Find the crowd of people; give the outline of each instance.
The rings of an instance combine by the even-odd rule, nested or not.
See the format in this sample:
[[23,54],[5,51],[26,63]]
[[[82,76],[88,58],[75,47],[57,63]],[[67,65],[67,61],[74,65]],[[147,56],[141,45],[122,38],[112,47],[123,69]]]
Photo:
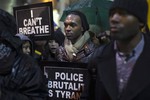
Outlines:
[[29,37],[23,34],[17,33],[17,28],[15,18],[10,14],[4,10],[0,9],[0,100],[47,100],[48,94],[46,79],[42,71],[40,64],[41,61],[71,62],[82,63],[88,64],[87,67],[91,76],[89,89],[87,89],[88,93],[87,97],[83,100],[150,100],[150,91],[149,87],[150,85],[148,76],[150,75],[150,69],[149,71],[150,62],[148,53],[150,49],[150,45],[149,30],[143,31],[146,26],[147,29],[147,19],[148,5],[146,0],[115,0],[110,8],[109,13],[109,19],[110,29],[103,32],[99,31],[99,34],[95,33],[95,29],[91,29],[90,25],[87,20],[85,14],[77,10],[69,11],[64,21],[64,32],[55,24],[54,28],[54,32],[49,38],[45,40],[39,41],[34,40],[33,37]]

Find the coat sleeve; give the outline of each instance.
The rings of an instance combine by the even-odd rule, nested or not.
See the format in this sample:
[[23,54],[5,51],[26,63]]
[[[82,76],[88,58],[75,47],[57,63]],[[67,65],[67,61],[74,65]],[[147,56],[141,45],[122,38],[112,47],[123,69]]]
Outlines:
[[39,66],[35,63],[33,63],[31,59],[24,61],[27,59],[22,59],[22,60],[18,66],[18,69],[14,69],[18,71],[16,71],[15,76],[11,75],[10,76],[5,78],[4,81],[3,88],[1,90],[1,99],[4,100],[45,100],[46,97],[48,93],[47,92],[46,86],[46,82],[44,78],[44,76]]

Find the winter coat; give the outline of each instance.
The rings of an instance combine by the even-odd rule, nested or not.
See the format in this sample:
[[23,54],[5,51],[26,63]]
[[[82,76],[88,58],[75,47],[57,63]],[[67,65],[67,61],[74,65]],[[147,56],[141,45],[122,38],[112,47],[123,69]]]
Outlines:
[[47,93],[46,90],[47,92],[46,86],[44,80],[43,74],[40,68],[33,60],[30,56],[23,54],[21,54],[17,56],[13,65],[12,64],[12,69],[10,73],[5,75],[0,75],[0,100],[44,100],[45,96],[46,98]]
[[58,61],[67,62],[77,62],[84,63],[88,63],[89,60],[96,47],[96,46],[91,40],[88,32],[87,30],[84,34],[84,38],[81,39],[76,42],[75,45],[79,45],[77,49],[77,51],[74,55],[73,53],[73,59],[70,59],[68,54],[67,53],[65,46],[60,46],[57,51],[56,54],[56,59],[57,57]]
[[84,45],[80,51],[79,49],[79,51],[73,59],[74,60],[70,61],[70,59],[69,59],[65,49],[63,46],[60,46],[58,50],[59,50],[59,55],[57,55],[58,62],[59,61],[70,62],[76,62],[87,63],[88,62],[90,58],[92,53],[93,53],[94,49],[95,48],[93,43],[90,41]]
[[145,39],[145,44],[143,50],[141,54],[137,60],[134,66],[134,68],[128,81],[126,88],[121,95],[120,93],[119,95],[118,87],[116,69],[115,51],[114,48],[113,43],[111,43],[107,45],[101,49],[95,51],[95,59],[92,60],[90,64],[91,68],[92,67],[94,66],[97,70],[96,79],[96,85],[92,85],[95,86],[95,93],[92,94],[95,95],[95,99],[91,99],[94,100],[150,100],[150,94],[149,96],[150,90],[150,77],[149,79],[150,73],[150,58],[149,54],[150,48],[150,38],[146,36],[145,35],[144,41]]
[[[4,69],[2,70],[0,70],[1,71],[0,78],[0,100],[44,100],[47,94],[47,89],[44,87],[46,87],[43,74],[40,68],[36,63],[30,56],[23,54],[20,52],[21,48],[20,48],[22,43],[20,39],[15,36],[16,32],[17,34],[17,29],[15,20],[13,16],[7,12],[1,9],[0,10],[0,43],[3,44],[4,44],[10,48],[11,48],[11,50],[10,54],[0,59],[0,69]],[[2,55],[3,53],[2,51],[6,51],[4,53],[8,53],[6,49],[7,48],[1,48],[1,53]]]
[[31,46],[31,55],[32,57],[34,53],[34,49],[32,40],[27,36],[21,33],[17,33],[19,34],[14,35],[18,37],[23,41],[21,42],[25,41],[29,41],[29,42]]

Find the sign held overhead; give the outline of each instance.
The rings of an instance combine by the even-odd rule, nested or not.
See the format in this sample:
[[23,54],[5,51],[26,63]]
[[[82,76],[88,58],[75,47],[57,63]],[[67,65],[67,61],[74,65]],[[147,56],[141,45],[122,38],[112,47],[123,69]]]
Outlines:
[[51,35],[52,34],[54,30],[53,23],[53,15],[52,11],[53,7],[52,6],[52,2],[48,2],[44,3],[41,3],[28,5],[16,7],[14,7],[14,15],[16,19],[17,27],[17,32],[20,33],[24,34],[28,36],[32,35],[36,39],[40,40],[44,38],[44,39]]

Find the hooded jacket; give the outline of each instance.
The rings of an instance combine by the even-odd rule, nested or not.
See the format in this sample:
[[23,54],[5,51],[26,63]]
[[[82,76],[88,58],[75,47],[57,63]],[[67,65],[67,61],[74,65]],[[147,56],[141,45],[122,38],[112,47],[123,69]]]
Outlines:
[[29,37],[23,34],[19,34],[21,33],[14,35],[18,37],[23,41],[29,41],[29,42],[31,46],[31,56],[32,56],[34,51],[33,47],[33,43]]
[[[15,37],[16,31],[16,24],[13,16],[6,12],[0,9],[0,44],[4,42],[2,41],[7,41],[7,44],[5,45],[9,45],[12,49],[12,51],[10,55],[11,57],[11,54],[15,53],[15,57],[14,55],[11,60],[8,56],[8,60],[6,61],[8,68],[9,66],[7,73],[0,74],[0,100],[44,100],[45,96],[46,98],[47,91],[45,87],[43,74],[40,68],[36,63],[31,57],[20,52],[21,41],[19,38]],[[2,63],[3,60],[0,59],[0,68],[4,70],[6,69],[6,68],[2,66],[5,66],[5,63]]]

